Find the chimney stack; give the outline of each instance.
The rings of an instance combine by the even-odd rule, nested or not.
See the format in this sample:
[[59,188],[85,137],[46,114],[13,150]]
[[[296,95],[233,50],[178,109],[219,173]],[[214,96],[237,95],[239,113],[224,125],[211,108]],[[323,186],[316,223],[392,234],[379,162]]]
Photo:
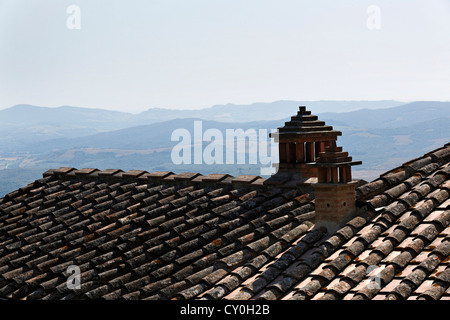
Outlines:
[[337,147],[335,140],[333,143],[321,152],[315,163],[309,163],[308,166],[318,169],[318,183],[313,185],[315,193],[315,203],[316,225],[321,226],[325,226],[330,230],[335,230],[352,217],[356,209],[356,198],[355,189],[357,182],[352,180],[351,166],[363,164],[361,161],[352,161],[352,157],[349,157],[347,152],[343,152],[341,147]]
[[333,130],[333,127],[326,125],[324,121],[320,121],[316,115],[312,115],[311,111],[307,111],[305,106],[300,106],[297,115],[291,117],[291,120],[286,122],[283,127],[278,128],[278,132],[271,134],[279,144],[279,157],[278,172],[285,173],[298,174],[300,179],[304,178],[317,177],[319,171],[314,167],[310,167],[305,164],[314,162],[319,154],[324,151],[326,147],[336,141],[338,136],[343,134],[339,131]]
[[325,226],[331,232],[336,230],[356,213],[356,195],[355,191],[358,181],[352,179],[351,169],[352,165],[361,165],[362,161],[353,161],[347,152],[343,152],[341,147],[336,146],[337,137],[342,135],[342,132],[334,130],[332,126],[326,125],[324,121],[320,121],[316,115],[312,115],[311,111],[307,111],[305,106],[300,106],[297,115],[292,116],[290,121],[285,122],[285,126],[278,128],[277,132],[270,135],[279,143],[279,157],[278,172],[263,183],[277,185],[289,182],[290,185],[295,185],[303,192],[310,192],[314,190],[315,198],[315,206],[316,226]]

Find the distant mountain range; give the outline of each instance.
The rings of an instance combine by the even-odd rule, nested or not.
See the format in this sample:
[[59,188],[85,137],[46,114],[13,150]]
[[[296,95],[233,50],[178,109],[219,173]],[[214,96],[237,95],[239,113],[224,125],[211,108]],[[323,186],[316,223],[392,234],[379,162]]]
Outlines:
[[[250,165],[174,165],[170,157],[172,147],[178,142],[171,140],[171,134],[176,129],[182,128],[192,132],[194,121],[202,119],[203,131],[212,128],[217,129],[225,135],[226,129],[276,129],[297,112],[299,105],[304,105],[321,119],[344,133],[337,142],[357,160],[363,160],[363,165],[356,168],[355,176],[368,180],[374,179],[381,173],[450,141],[450,102],[416,102],[404,104],[394,101],[359,102],[355,101],[321,102],[278,101],[271,104],[254,104],[246,106],[217,106],[202,110],[177,110],[151,109],[139,114],[73,107],[47,108],[21,105],[0,111],[0,196],[40,177],[45,170],[62,166],[99,168],[139,169],[148,171],[165,170],[177,172],[195,171],[205,174],[217,172],[229,173],[233,175],[246,174],[260,175],[260,166]],[[339,110],[348,112],[327,112],[330,110]]]
[[363,109],[351,112],[333,113],[320,113],[320,119],[326,121],[330,120],[346,126],[366,129],[407,127],[421,122],[444,118],[448,117],[450,113],[450,102],[421,101],[405,104],[400,106],[383,109],[373,110]]
[[136,114],[98,109],[64,106],[53,108],[24,105],[17,105],[7,109],[0,110],[0,130],[6,132],[12,129],[23,131],[33,130],[44,138],[55,134],[66,137],[71,137],[92,134],[92,130],[99,132],[121,129],[129,127],[176,119],[191,118],[197,118],[222,122],[238,122],[278,120],[289,117],[296,112],[298,105],[305,105],[316,113],[353,111],[360,109],[372,109],[387,108],[402,105],[402,102],[386,100],[388,101],[317,101],[313,102],[305,101],[277,101],[270,103],[256,103],[249,105],[237,105],[233,104],[219,105],[208,108],[196,110],[179,110],[155,108]]

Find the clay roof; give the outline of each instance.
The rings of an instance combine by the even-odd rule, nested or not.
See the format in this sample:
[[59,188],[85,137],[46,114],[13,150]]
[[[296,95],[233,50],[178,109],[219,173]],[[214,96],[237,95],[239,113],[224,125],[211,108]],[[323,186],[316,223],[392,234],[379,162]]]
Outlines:
[[[314,225],[314,195],[307,187],[288,182],[277,185],[264,185],[264,179],[254,176],[231,177],[219,174],[204,176],[197,173],[182,173],[109,170],[62,168],[45,172],[43,178],[0,198],[0,298],[27,299],[323,299],[450,299],[450,293],[450,198],[450,143],[382,175],[378,179],[357,188],[358,207],[366,209],[334,233]],[[81,271],[81,289],[67,288],[67,267],[77,265]]]

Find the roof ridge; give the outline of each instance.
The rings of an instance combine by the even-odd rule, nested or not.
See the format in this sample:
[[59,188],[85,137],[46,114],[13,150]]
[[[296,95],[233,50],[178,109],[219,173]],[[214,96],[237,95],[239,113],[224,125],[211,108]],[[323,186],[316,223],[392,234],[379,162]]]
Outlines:
[[421,156],[408,161],[397,167],[383,173],[377,178],[370,182],[356,188],[357,198],[360,202],[366,200],[374,195],[378,195],[384,192],[390,188],[418,173],[426,166],[436,162],[441,165],[450,159],[450,142],[444,146],[436,149]]
[[[240,175],[236,177],[226,174],[220,174],[214,173],[206,175],[196,172],[190,172],[174,173],[170,171],[158,171],[150,172],[143,170],[134,170],[124,171],[120,169],[109,169],[101,170],[93,168],[86,168],[78,169],[71,167],[59,167],[61,168],[47,170],[43,175],[44,178],[54,176],[60,179],[71,179],[75,178],[86,179],[98,179],[104,181],[146,181],[162,181],[168,185],[172,184],[179,185],[185,182],[209,185],[239,185],[259,188],[263,186],[263,183],[266,179],[256,175]],[[279,185],[276,187],[282,187],[285,185]],[[287,184],[286,187],[292,187]]]
[[84,180],[98,180],[106,182],[116,181],[119,182],[123,181],[132,182],[143,181],[160,182],[166,185],[191,185],[191,184],[208,186],[223,185],[231,185],[237,187],[248,187],[256,189],[271,189],[275,188],[290,189],[298,189],[307,194],[312,191],[312,184],[316,182],[316,178],[299,179],[297,176],[290,176],[285,179],[275,181],[278,175],[273,175],[267,178],[256,175],[240,175],[235,177],[229,174],[223,173],[224,174],[213,173],[206,175],[196,172],[186,172],[176,173],[169,171],[158,171],[150,172],[143,170],[130,170],[126,172],[120,169],[109,169],[101,170],[93,168],[88,168],[78,169],[71,167],[59,167],[61,168],[48,170],[43,174],[43,178],[56,177],[56,179],[69,180],[76,178]]

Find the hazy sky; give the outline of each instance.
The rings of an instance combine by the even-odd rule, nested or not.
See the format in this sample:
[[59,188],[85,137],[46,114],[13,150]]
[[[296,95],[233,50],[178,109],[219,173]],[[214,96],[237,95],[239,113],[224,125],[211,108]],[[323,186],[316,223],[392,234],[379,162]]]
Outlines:
[[[450,101],[450,0],[353,0],[308,0],[139,0],[0,0],[0,109],[23,103],[51,107],[67,105],[137,112],[153,107],[172,108],[200,108],[229,103],[242,104],[280,100],[373,100],[394,99],[402,101],[425,100]],[[67,10],[72,4],[80,8],[80,15]],[[79,22],[80,29],[69,29],[67,22],[73,28]]]

